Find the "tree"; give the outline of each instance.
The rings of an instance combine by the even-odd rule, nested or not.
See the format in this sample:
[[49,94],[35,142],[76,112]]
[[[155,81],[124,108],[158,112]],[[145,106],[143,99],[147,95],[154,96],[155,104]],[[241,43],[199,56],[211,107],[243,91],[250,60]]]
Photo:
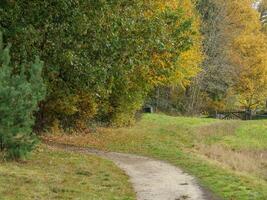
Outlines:
[[[184,110],[196,112],[205,111],[213,112],[217,110],[248,108],[247,109],[258,107],[263,101],[266,91],[266,60],[267,56],[265,36],[261,32],[261,26],[258,14],[252,6],[253,1],[247,0],[243,1],[199,0],[197,6],[202,18],[202,32],[205,38],[203,44],[206,57],[202,65],[202,72],[195,78],[193,83],[186,92],[182,102],[186,106]],[[261,9],[263,6],[265,1],[261,1]]]
[[177,70],[169,77],[169,81],[165,84],[159,84],[153,91],[149,96],[148,103],[154,105],[157,109],[162,111],[175,113],[181,111],[181,98],[183,94],[186,89],[190,84],[192,80],[200,71],[200,66],[203,59],[202,44],[202,37],[200,33],[200,18],[196,8],[195,2],[190,0],[185,0],[181,1],[177,1],[179,6],[183,9],[186,14],[184,16],[185,19],[190,19],[191,21],[192,31],[194,32],[193,36],[191,33],[186,33],[191,37],[192,45],[188,49],[182,52],[179,58],[175,64]]
[[267,18],[267,0],[261,0],[259,3],[258,8],[259,13],[260,11],[261,17],[261,21],[263,24],[265,30],[266,32]]
[[227,28],[228,34],[231,39],[229,43],[229,57],[231,62],[235,67],[235,71],[236,81],[233,88],[237,95],[241,106],[247,109],[253,109],[258,107],[263,104],[267,94],[267,40],[265,35],[261,31],[260,15],[252,7],[252,1],[248,0],[242,2],[235,0],[228,4],[227,5],[227,21],[229,22]]
[[[7,38],[14,46],[11,53],[14,62],[19,65],[21,61],[28,61],[35,55],[40,55],[41,59],[45,61],[44,76],[48,92],[46,100],[42,102],[38,118],[39,124],[50,125],[59,119],[61,126],[74,126],[78,124],[86,125],[89,120],[96,120],[117,125],[124,125],[132,122],[136,112],[142,105],[149,91],[160,85],[168,85],[175,81],[177,83],[185,83],[196,74],[198,58],[199,35],[195,27],[195,19],[192,13],[190,1],[164,0],[148,1],[142,0],[130,1],[126,0],[106,1],[60,0],[56,1],[52,0],[43,1],[35,0],[30,1],[24,0],[13,2],[8,0],[0,10],[0,26]],[[192,64],[187,58],[194,54],[196,62]],[[185,9],[187,3],[190,7]]]
[[193,80],[191,85],[186,90],[186,91],[179,102],[181,109],[184,113],[191,114],[196,114],[208,111],[212,112],[216,110],[225,109],[224,99],[226,98],[233,82],[233,67],[230,63],[226,53],[227,45],[229,38],[225,33],[226,25],[226,13],[225,6],[223,1],[207,0],[198,0],[196,6],[201,18],[201,28],[200,30],[203,36],[203,46],[204,60],[201,64],[201,71]]
[[41,76],[43,63],[37,57],[34,63],[32,63],[27,66],[15,66],[21,71],[14,74],[14,69],[11,65],[9,51],[10,46],[4,48],[3,45],[1,31],[0,33],[0,111],[1,115],[0,122],[0,151],[3,151],[9,158],[14,159],[24,158],[34,147],[37,141],[36,138],[32,132],[32,127],[34,124],[34,112],[37,111],[39,101],[43,100],[45,95],[45,87]]

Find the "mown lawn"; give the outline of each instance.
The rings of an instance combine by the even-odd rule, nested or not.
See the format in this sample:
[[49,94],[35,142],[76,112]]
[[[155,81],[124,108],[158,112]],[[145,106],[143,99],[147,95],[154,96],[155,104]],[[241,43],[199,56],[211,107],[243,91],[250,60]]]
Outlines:
[[109,129],[103,128],[99,128],[97,132],[92,134],[72,136],[53,136],[47,137],[54,140],[54,141],[82,146],[92,147],[104,150],[131,153],[148,156],[167,161],[182,168],[189,173],[197,177],[201,185],[205,186],[224,199],[229,200],[267,200],[267,121],[221,121],[212,119],[198,118],[174,117],[152,114],[154,115],[144,115],[142,120],[134,126],[130,128]]
[[92,156],[53,150],[47,147],[43,146],[33,153],[33,154],[29,160],[25,162],[0,162],[0,200],[31,200],[35,199],[42,200],[56,200],[61,199],[68,200],[131,200],[135,199],[135,195],[126,175],[111,162]]

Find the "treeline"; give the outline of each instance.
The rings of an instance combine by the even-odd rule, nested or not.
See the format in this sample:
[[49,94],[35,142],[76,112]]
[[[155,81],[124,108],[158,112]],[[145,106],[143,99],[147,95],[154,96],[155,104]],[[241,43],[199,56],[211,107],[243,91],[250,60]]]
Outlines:
[[175,87],[165,87],[157,89],[151,102],[161,110],[181,113],[186,114],[214,113],[216,111],[253,109],[264,109],[266,104],[267,94],[267,49],[266,26],[267,0],[260,1],[244,0],[200,0],[195,4],[202,21],[200,30],[203,36],[203,54],[205,58],[201,65],[201,71],[197,76],[192,79],[190,86],[186,88],[184,92],[179,88]]
[[[200,90],[204,92],[205,100],[209,104],[206,110],[226,110],[264,108],[267,95],[267,40],[266,36],[262,31],[262,26],[259,13],[252,6],[254,1],[248,0],[244,0],[240,1],[236,0],[226,1],[219,0],[215,1],[211,0],[203,1],[199,4],[199,10],[203,18],[203,23],[202,30],[206,39],[204,43],[205,53],[207,57],[203,65],[205,70],[200,76],[199,82],[201,86]],[[209,9],[204,9],[208,7],[212,7]]]
[[89,120],[95,119],[117,125],[126,125],[132,121],[137,110],[141,108],[148,92],[156,86],[177,83],[184,84],[192,77],[196,75],[201,58],[201,43],[198,28],[199,22],[193,6],[189,0],[183,1],[170,0],[166,1],[133,1],[127,0],[105,1],[88,1],[76,0],[42,1],[36,0],[30,1],[21,0],[17,1],[7,1],[1,9],[1,29],[4,34],[4,42],[12,44],[11,55],[14,65],[29,62],[36,54],[45,62],[43,74],[48,90],[46,99],[40,105],[40,110],[38,114],[38,124],[42,126],[58,123],[62,126],[76,125],[83,126]]
[[[29,140],[33,144],[31,135],[32,119],[36,119],[34,125],[36,131],[51,127],[85,129],[92,121],[118,126],[128,125],[134,122],[136,113],[146,104],[151,104],[161,111],[176,113],[197,114],[221,109],[240,108],[255,108],[262,105],[267,95],[267,51],[266,36],[264,32],[264,14],[260,15],[266,11],[266,4],[262,1],[258,12],[252,8],[252,0],[237,1],[209,0],[155,0],[151,1],[139,0],[99,0],[95,1],[73,0],[30,0],[2,0],[0,6],[0,30],[3,34],[3,44],[1,48],[1,72],[8,68],[5,77],[11,80],[6,88],[11,87],[19,93],[8,98],[0,97],[0,109],[11,97],[15,100],[21,99],[21,106],[30,101],[29,105],[19,111],[25,119],[15,116],[17,103],[10,104],[8,109],[1,109],[0,128],[0,140],[2,152],[9,149],[6,138],[7,132],[20,122],[25,131],[14,129],[9,135],[9,143],[15,145],[19,153],[22,146]],[[24,144],[19,145],[20,138],[24,133],[27,135]],[[20,85],[27,85],[27,95],[24,95]],[[37,55],[43,62],[37,59],[35,65],[31,63]],[[21,157],[24,153],[10,154],[14,157]],[[19,81],[18,86],[10,86],[13,81]],[[32,73],[34,66],[39,66],[36,73]],[[0,85],[0,94],[6,89]],[[24,148],[25,152],[31,148]],[[12,44],[11,49],[7,44]],[[30,81],[34,78],[35,82]]]

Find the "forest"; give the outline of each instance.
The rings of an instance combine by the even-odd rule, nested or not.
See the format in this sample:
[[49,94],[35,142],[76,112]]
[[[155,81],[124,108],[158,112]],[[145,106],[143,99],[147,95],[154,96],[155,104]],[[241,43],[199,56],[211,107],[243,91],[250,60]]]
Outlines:
[[[8,166],[10,161],[25,162],[37,162],[38,158],[36,151],[44,151],[43,155],[48,157],[46,141],[93,147],[97,149],[139,154],[163,160],[162,152],[152,151],[157,139],[148,131],[140,130],[145,135],[127,133],[127,129],[137,132],[139,126],[144,128],[146,123],[160,139],[160,128],[168,135],[172,131],[176,132],[175,127],[182,130],[175,138],[168,136],[170,142],[160,143],[159,147],[169,144],[167,152],[178,145],[182,152],[197,151],[220,162],[223,157],[213,158],[215,150],[204,146],[219,141],[230,132],[241,131],[237,127],[249,127],[239,120],[228,122],[205,118],[221,112],[246,112],[259,113],[267,116],[267,0],[99,0],[0,0],[0,160]],[[266,146],[253,144],[248,151],[256,152],[260,149],[264,159],[257,169],[257,175],[266,177],[260,188],[267,189],[267,162]],[[224,199],[249,199],[246,194],[217,192],[215,188],[210,188],[213,183],[203,177],[203,184]],[[211,129],[206,127],[208,123],[217,123],[226,132],[221,135],[197,137],[193,123],[210,134],[220,132],[220,128],[211,124]],[[262,141],[266,139],[266,120],[259,120],[243,132],[255,131],[264,135]],[[191,166],[188,172],[202,180],[202,174],[195,172],[192,163],[201,161],[193,161],[186,157],[182,157],[184,162]],[[241,150],[227,139],[222,142],[227,142],[227,151],[236,151],[243,155]],[[176,116],[178,121],[185,121],[183,126],[174,122],[168,125],[168,116]],[[143,109],[150,106],[158,114],[144,115]],[[187,164],[181,163],[173,163],[173,157],[168,157],[168,161],[175,165],[187,169]],[[259,189],[260,196],[251,199],[265,199],[267,195]],[[110,197],[95,198],[86,196],[80,199],[118,199]],[[129,147],[119,142],[128,135],[131,141],[126,140]],[[234,170],[241,170],[239,165],[225,164]],[[198,145],[191,143],[196,137],[201,141]],[[181,140],[179,144],[170,144],[174,139]],[[244,154],[244,158],[253,160],[252,155]],[[116,134],[118,130],[124,130],[126,135]],[[187,119],[192,119],[192,127],[188,124]],[[84,158],[82,162],[87,159],[97,163],[93,158]],[[58,152],[50,156],[61,157]],[[152,147],[150,152],[144,145]],[[16,199],[8,195],[5,199]],[[158,128],[156,121],[163,126]],[[253,140],[247,139],[248,144]],[[247,174],[251,171],[244,169]],[[70,198],[65,195],[62,199]],[[243,179],[242,185],[247,181]]]

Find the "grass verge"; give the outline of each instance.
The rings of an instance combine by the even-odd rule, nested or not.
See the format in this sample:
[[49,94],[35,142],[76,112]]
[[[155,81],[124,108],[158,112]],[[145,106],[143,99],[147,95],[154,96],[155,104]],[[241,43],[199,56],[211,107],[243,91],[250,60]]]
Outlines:
[[49,149],[48,147],[43,146],[34,152],[30,160],[21,163],[15,162],[0,162],[0,200],[30,200],[34,199],[43,200],[51,199],[90,200],[132,200],[136,198],[126,175],[112,163],[94,156],[72,153]]

